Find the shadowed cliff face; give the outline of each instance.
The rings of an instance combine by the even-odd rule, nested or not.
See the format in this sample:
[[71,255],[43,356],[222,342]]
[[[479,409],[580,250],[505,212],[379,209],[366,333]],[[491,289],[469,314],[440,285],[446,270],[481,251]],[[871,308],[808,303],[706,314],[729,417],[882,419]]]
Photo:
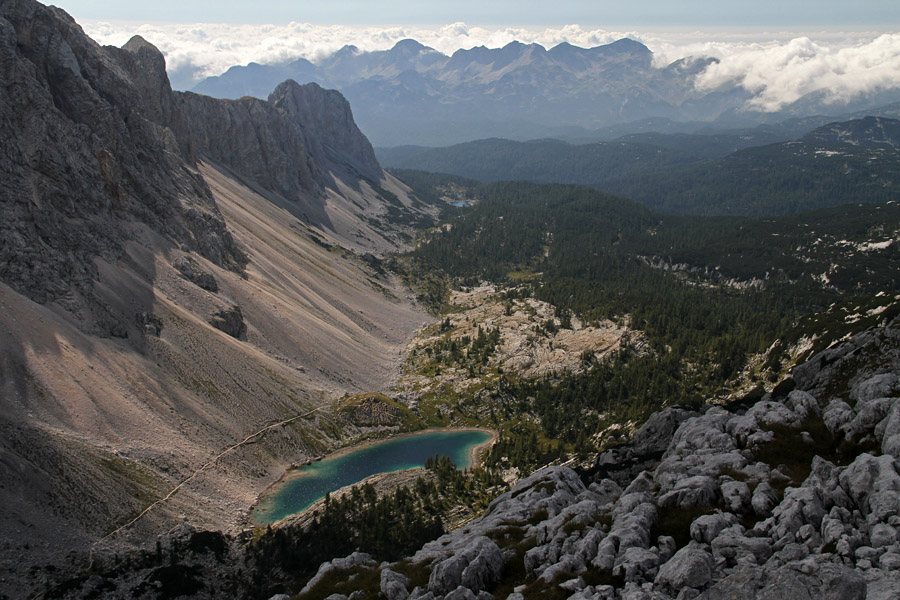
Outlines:
[[194,169],[190,146],[180,141],[167,123],[181,124],[170,98],[171,94],[165,74],[146,44],[138,41],[114,52],[97,46],[64,12],[24,0],[11,0],[0,5],[0,77],[6,84],[0,92],[0,120],[3,124],[2,171],[5,183],[0,192],[0,239],[0,279],[36,301],[43,302],[88,292],[97,273],[93,258],[99,256],[114,260],[121,256],[125,240],[133,238],[133,224],[141,223],[219,265],[240,269],[244,262],[233,242],[203,180]]

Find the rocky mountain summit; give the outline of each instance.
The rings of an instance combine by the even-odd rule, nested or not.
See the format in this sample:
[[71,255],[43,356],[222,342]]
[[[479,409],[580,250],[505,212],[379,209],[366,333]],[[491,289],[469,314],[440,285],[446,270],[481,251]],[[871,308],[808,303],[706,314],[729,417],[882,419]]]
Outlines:
[[[600,453],[592,470],[580,474],[564,466],[539,470],[493,502],[481,518],[428,544],[412,556],[391,565],[376,565],[360,554],[324,564],[304,591],[322,593],[323,581],[343,581],[342,572],[379,569],[380,592],[389,599],[503,599],[543,598],[656,600],[677,599],[800,598],[889,599],[900,593],[900,320],[858,334],[795,368],[792,377],[757,401],[693,409],[672,407],[655,414],[638,430],[629,444]],[[332,599],[370,596],[343,592]]]

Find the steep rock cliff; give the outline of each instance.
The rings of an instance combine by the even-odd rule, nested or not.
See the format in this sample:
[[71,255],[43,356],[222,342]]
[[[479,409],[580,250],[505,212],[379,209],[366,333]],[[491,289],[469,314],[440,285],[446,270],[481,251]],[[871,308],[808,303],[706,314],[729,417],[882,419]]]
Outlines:
[[99,255],[115,261],[122,254],[124,241],[134,237],[133,228],[138,222],[222,266],[241,269],[244,259],[233,241],[204,181],[193,167],[191,151],[165,124],[180,122],[171,102],[167,77],[145,43],[136,42],[112,53],[89,40],[65,12],[26,0],[11,0],[0,5],[0,77],[6,84],[0,91],[0,120],[3,124],[2,148],[4,185],[0,191],[0,245],[0,279],[40,303],[88,293],[98,273],[92,259]]

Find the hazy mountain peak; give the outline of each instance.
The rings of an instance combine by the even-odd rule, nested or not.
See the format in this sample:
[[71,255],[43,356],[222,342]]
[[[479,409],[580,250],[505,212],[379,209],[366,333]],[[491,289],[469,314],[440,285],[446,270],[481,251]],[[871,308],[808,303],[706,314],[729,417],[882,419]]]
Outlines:
[[392,53],[401,53],[411,55],[424,51],[434,51],[433,49],[411,38],[407,38],[397,42],[390,51]]
[[652,51],[646,46],[640,42],[629,38],[623,38],[603,46],[599,46],[594,48],[604,48],[607,52],[626,53],[652,54]]
[[350,44],[344,46],[334,53],[331,58],[340,58],[357,55],[361,53],[360,49],[357,46]]

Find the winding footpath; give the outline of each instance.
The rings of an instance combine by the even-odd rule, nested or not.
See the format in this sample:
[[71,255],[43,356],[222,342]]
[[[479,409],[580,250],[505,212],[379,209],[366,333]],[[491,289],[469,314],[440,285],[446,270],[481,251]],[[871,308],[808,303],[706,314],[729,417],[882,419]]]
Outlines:
[[95,541],[91,546],[91,556],[96,545],[120,533],[137,522],[157,506],[166,502],[182,488],[204,471],[211,467],[227,454],[261,436],[268,431],[288,424],[299,419],[305,418],[321,410],[320,406],[307,412],[267,426],[247,436],[241,441],[226,448],[198,468],[190,475],[173,488],[163,497],[151,504],[138,515],[126,523],[120,526],[105,536]]

